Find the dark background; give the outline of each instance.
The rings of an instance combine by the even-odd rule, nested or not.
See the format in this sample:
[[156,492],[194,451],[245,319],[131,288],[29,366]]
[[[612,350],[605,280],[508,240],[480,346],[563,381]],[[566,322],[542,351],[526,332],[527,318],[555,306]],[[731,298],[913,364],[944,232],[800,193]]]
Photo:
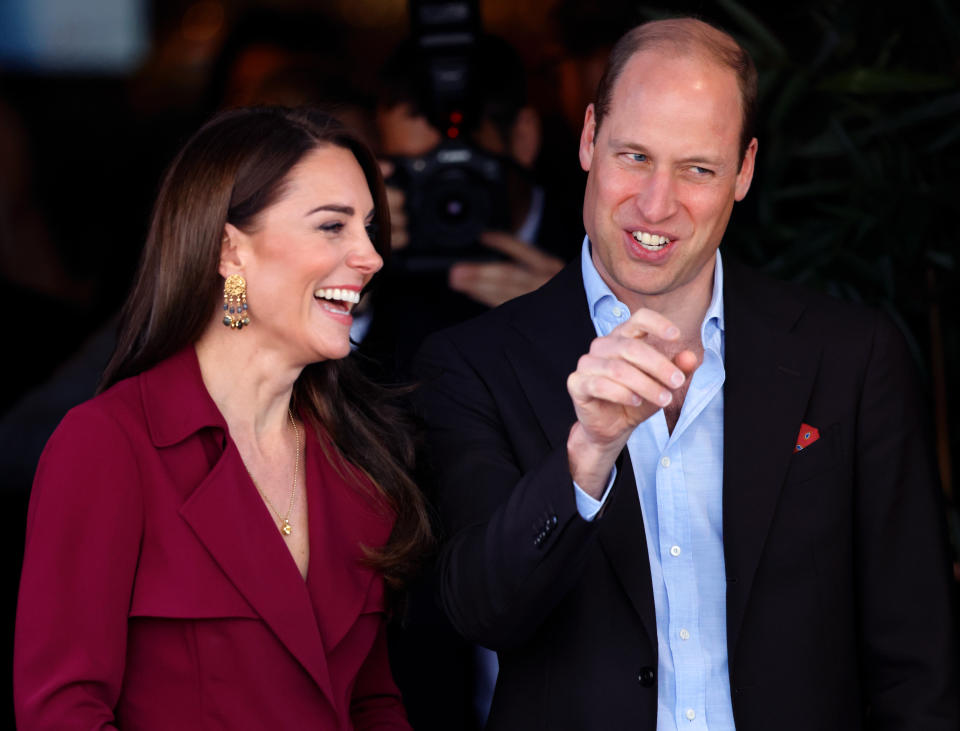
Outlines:
[[[752,51],[761,74],[760,149],[752,191],[735,212],[725,250],[775,275],[883,308],[900,324],[914,351],[948,503],[952,507],[952,463],[960,451],[957,377],[960,352],[957,210],[960,204],[960,8],[950,0],[917,0],[913,2],[814,0],[787,4],[725,0],[656,4],[567,0],[482,0],[483,27],[515,43],[528,66],[530,97],[544,119],[544,146],[538,166],[542,174],[565,177],[573,189],[583,185],[575,148],[584,104],[608,44],[638,20],[691,12],[720,24]],[[247,12],[268,5],[250,0],[142,0],[143,54],[126,68],[92,70],[79,61],[50,69],[0,56],[0,300],[5,376],[0,384],[0,417],[10,414],[27,393],[44,382],[115,314],[130,284],[161,171],[181,143],[222,100],[218,61]],[[270,8],[313,13],[311,43],[359,105],[373,98],[377,69],[408,28],[405,0],[317,0],[269,3]],[[0,486],[5,554],[0,591],[3,657],[11,658],[13,615],[30,478],[14,463],[28,451],[0,434]],[[0,716],[9,714],[7,692]]]

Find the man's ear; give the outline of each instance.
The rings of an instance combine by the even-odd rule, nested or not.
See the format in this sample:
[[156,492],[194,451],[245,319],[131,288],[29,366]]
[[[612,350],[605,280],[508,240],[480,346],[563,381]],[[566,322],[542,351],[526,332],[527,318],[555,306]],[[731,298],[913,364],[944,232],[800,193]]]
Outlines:
[[758,147],[758,142],[757,138],[752,138],[745,152],[740,169],[737,175],[735,191],[735,200],[740,201],[745,197],[750,187],[755,167],[755,160]]
[[525,168],[532,168],[539,153],[542,139],[540,116],[536,110],[529,106],[524,106],[519,112],[514,122],[511,130],[510,151],[512,158]]
[[586,171],[590,170],[595,147],[596,124],[594,104],[591,103],[587,106],[585,114],[583,127],[580,140],[579,152],[579,156],[582,169]]
[[226,223],[223,230],[219,265],[219,273],[225,278],[232,274],[242,273],[244,266],[243,258],[239,245],[244,234],[230,223]]

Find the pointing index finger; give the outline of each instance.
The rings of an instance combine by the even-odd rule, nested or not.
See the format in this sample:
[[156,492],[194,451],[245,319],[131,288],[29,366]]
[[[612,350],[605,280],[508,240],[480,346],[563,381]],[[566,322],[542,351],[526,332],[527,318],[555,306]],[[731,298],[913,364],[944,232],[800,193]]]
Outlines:
[[639,338],[649,334],[653,335],[663,340],[676,340],[680,335],[680,331],[668,318],[650,309],[642,308],[634,312],[628,320],[616,328],[625,336]]

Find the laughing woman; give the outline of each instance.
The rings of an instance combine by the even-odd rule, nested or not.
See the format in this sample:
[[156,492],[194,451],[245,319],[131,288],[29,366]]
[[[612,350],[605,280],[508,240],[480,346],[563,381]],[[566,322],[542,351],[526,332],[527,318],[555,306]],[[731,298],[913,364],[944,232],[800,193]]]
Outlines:
[[175,159],[161,188],[136,283],[125,307],[119,342],[98,396],[70,412],[50,440],[38,467],[31,500],[15,640],[15,703],[19,728],[225,729],[300,728],[409,729],[388,665],[385,638],[385,593],[400,587],[430,535],[423,503],[408,475],[410,439],[389,399],[361,376],[349,359],[351,308],[382,263],[389,229],[383,184],[371,153],[336,122],[316,112],[250,108],[222,113],[198,132]]

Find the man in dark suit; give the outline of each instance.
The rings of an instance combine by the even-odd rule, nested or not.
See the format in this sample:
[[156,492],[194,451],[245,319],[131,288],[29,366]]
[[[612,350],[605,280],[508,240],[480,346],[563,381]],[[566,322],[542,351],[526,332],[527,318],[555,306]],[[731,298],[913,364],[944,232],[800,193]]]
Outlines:
[[539,290],[427,341],[419,359],[423,406],[438,479],[439,509],[450,535],[440,565],[442,605],[465,637],[499,651],[500,669],[488,729],[666,729],[844,731],[865,728],[954,731],[959,724],[947,554],[938,496],[909,358],[894,326],[875,313],[771,281],[722,260],[718,251],[734,203],[748,193],[758,145],[752,131],[757,75],[749,56],[731,37],[698,20],[678,19],[645,24],[628,33],[613,50],[595,104],[587,108],[580,146],[580,161],[587,173],[582,257]]

